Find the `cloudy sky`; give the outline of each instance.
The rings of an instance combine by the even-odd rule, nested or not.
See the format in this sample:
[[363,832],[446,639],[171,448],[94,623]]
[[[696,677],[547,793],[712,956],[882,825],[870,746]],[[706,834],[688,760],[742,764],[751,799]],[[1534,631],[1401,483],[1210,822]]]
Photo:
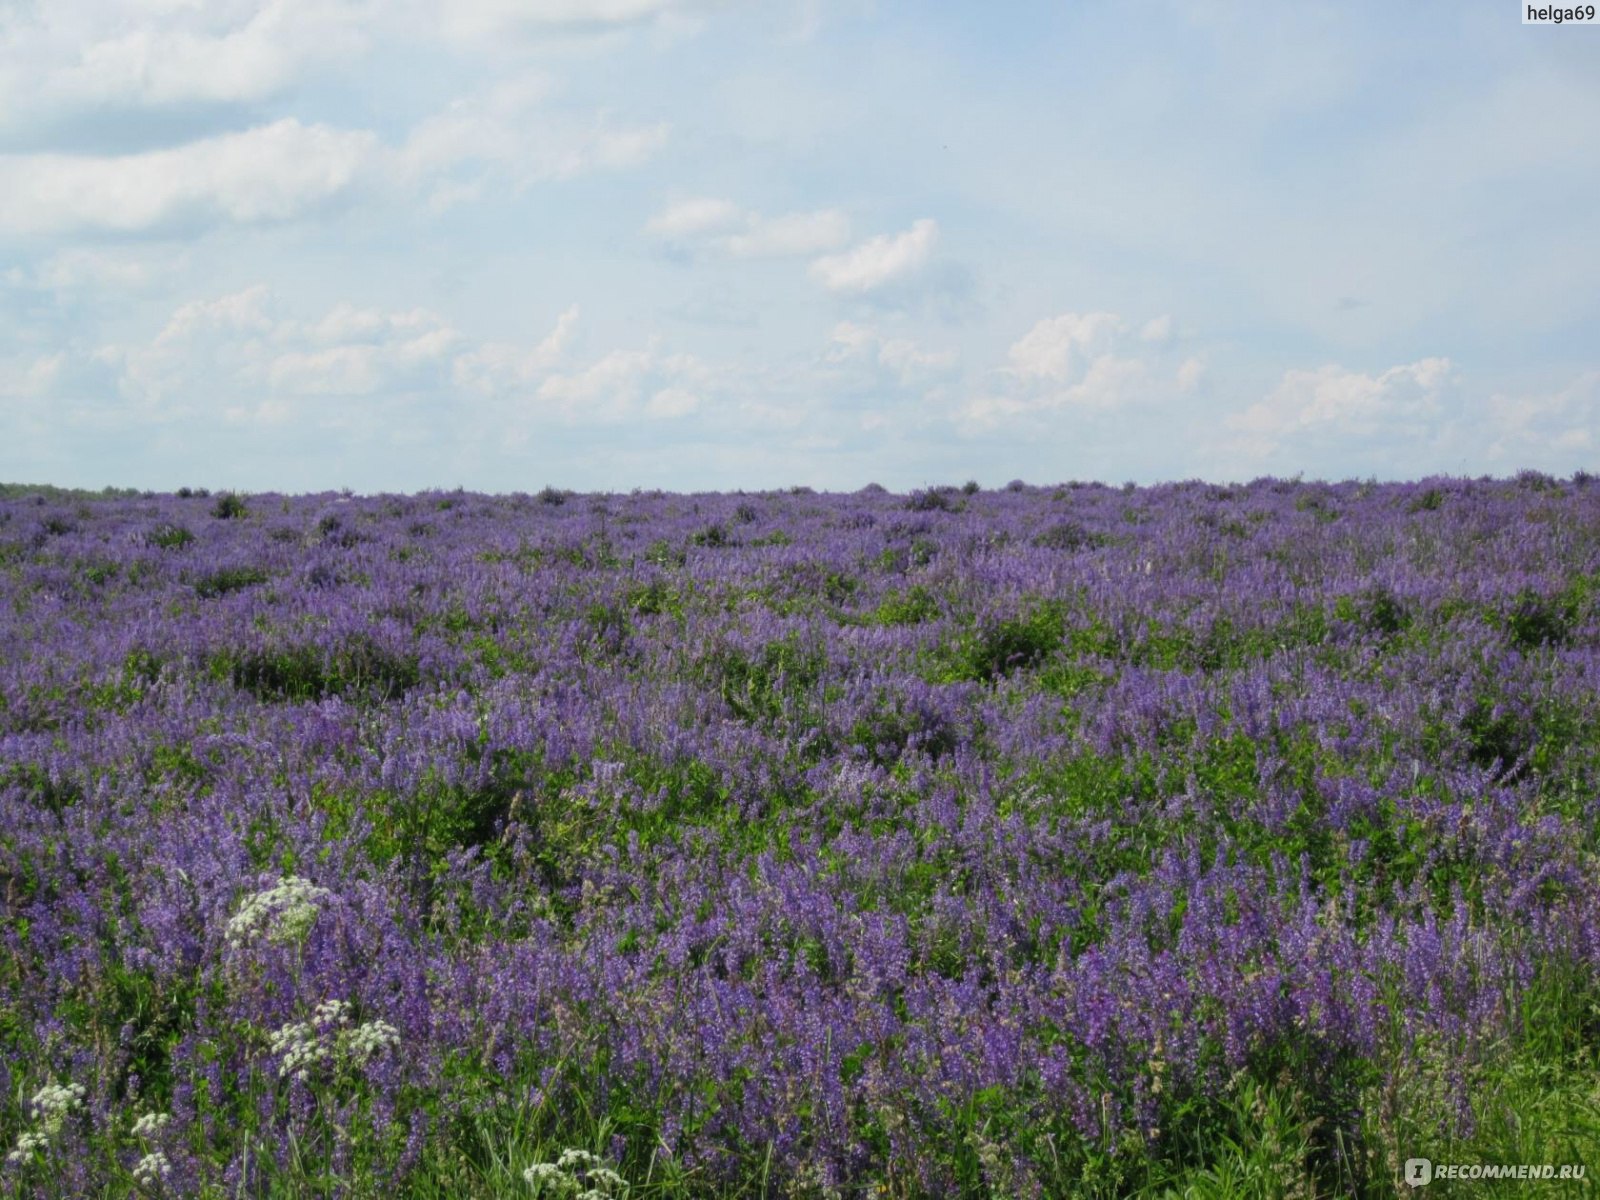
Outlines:
[[1600,466],[1600,29],[1521,26],[1515,0],[1406,4],[1062,1],[1000,4],[829,0],[0,0],[0,479],[70,485],[305,490],[743,488],[1108,480],[1400,477]]

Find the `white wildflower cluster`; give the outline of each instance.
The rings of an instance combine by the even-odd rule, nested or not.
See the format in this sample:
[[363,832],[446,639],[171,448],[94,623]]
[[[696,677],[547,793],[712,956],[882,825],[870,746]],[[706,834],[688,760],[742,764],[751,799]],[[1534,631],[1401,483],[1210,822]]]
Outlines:
[[313,885],[303,877],[282,876],[276,886],[247,897],[237,913],[229,921],[226,935],[230,945],[243,946],[262,936],[279,944],[290,945],[303,941],[316,919],[318,912],[317,901],[330,895],[329,890]]
[[399,1043],[399,1034],[396,1028],[383,1020],[373,1020],[348,1031],[343,1035],[342,1046],[344,1054],[358,1066],[362,1066],[375,1055]]
[[146,1186],[155,1186],[171,1173],[171,1165],[164,1153],[156,1151],[147,1154],[134,1166],[132,1174],[136,1182]]
[[81,1107],[85,1091],[81,1084],[70,1083],[65,1085],[51,1084],[38,1091],[32,1099],[33,1114],[51,1134],[58,1132],[67,1113]]
[[314,1068],[324,1064],[345,1063],[362,1068],[376,1055],[398,1044],[400,1039],[398,1030],[386,1021],[376,1020],[349,1027],[351,1004],[341,1000],[326,1000],[319,1005],[310,1021],[290,1023],[270,1035],[269,1044],[273,1053],[281,1056],[280,1075],[306,1081]]
[[159,1112],[149,1112],[142,1115],[135,1121],[131,1131],[133,1136],[141,1138],[155,1138],[170,1124],[171,1118],[170,1114]]
[[15,1147],[7,1156],[7,1163],[17,1163],[30,1158],[35,1151],[43,1149],[49,1145],[50,1136],[41,1130],[24,1131],[19,1137]]
[[314,1014],[313,1021],[320,1027],[338,1026],[348,1022],[351,1005],[346,1000],[330,999],[319,1004]]
[[533,1188],[536,1196],[550,1197],[554,1200],[611,1200],[625,1192],[629,1185],[619,1174],[605,1165],[599,1157],[582,1149],[568,1148],[553,1162],[536,1163],[523,1171],[524,1178]]
[[26,1160],[37,1151],[45,1148],[60,1131],[68,1113],[81,1107],[85,1091],[82,1085],[73,1083],[63,1085],[52,1083],[39,1090],[31,1099],[32,1115],[38,1123],[37,1128],[23,1132],[19,1137],[15,1147],[7,1156],[7,1163],[16,1163]]

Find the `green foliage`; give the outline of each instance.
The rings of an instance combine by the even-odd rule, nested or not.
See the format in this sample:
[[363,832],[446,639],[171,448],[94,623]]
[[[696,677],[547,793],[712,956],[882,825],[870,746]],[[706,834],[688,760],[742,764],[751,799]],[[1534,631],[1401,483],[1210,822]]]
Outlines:
[[307,701],[336,695],[347,698],[397,698],[422,681],[417,657],[388,650],[364,635],[355,635],[330,648],[308,643],[295,643],[275,648],[216,652],[207,660],[211,675],[266,700]]
[[1203,1120],[1188,1120],[1181,1128],[1165,1132],[1162,1144],[1182,1153],[1173,1176],[1157,1193],[1165,1200],[1311,1200],[1326,1196],[1362,1196],[1368,1192],[1348,1171],[1328,1162],[1328,1154],[1317,1144],[1326,1127],[1322,1117],[1311,1111],[1319,1092],[1286,1076],[1270,1086],[1249,1075],[1242,1075],[1235,1084],[1231,1095]]
[[[1552,959],[1526,990],[1509,998],[1522,1020],[1518,1036],[1496,1048],[1489,1060],[1470,1069],[1470,1124],[1460,1122],[1452,1080],[1469,1060],[1462,1049],[1425,1036],[1392,1064],[1385,1077],[1368,1084],[1361,1097],[1362,1139],[1379,1187],[1373,1194],[1407,1194],[1401,1169],[1408,1158],[1427,1157],[1434,1161],[1489,1164],[1572,1165],[1584,1167],[1589,1190],[1600,1164],[1600,1093],[1594,1082],[1600,1072],[1600,987],[1591,971],[1577,963]],[[1509,1198],[1537,1190],[1557,1194],[1587,1194],[1570,1184],[1499,1180],[1472,1181],[1470,1194]]]
[[933,620],[939,616],[940,610],[937,599],[926,585],[917,584],[901,591],[892,591],[886,594],[874,613],[875,622],[884,625],[911,625]]
[[146,536],[147,544],[164,549],[180,549],[192,543],[195,539],[194,534],[183,526],[168,522],[164,522],[155,526]]
[[693,545],[710,548],[721,548],[736,544],[733,540],[724,526],[719,523],[713,523],[704,529],[697,532],[690,539]]
[[867,715],[857,720],[849,733],[848,741],[863,750],[872,761],[891,766],[909,752],[916,751],[936,759],[955,751],[960,740],[958,729],[934,715],[907,707],[891,694]]
[[647,562],[663,567],[680,568],[686,564],[686,553],[681,547],[677,547],[665,539],[658,539],[650,545],[644,557]]
[[243,499],[234,493],[228,492],[220,495],[212,509],[212,515],[218,519],[239,519],[247,516],[248,510]]
[[198,578],[193,585],[197,595],[203,598],[215,598],[267,582],[270,577],[266,571],[256,567],[239,566],[219,569]]
[[1043,602],[1016,617],[986,621],[959,638],[947,653],[947,674],[950,679],[989,682],[1012,672],[1036,667],[1060,648],[1065,634],[1065,608],[1060,602]]
[[1055,523],[1033,537],[1032,544],[1038,547],[1071,552],[1096,548],[1109,544],[1110,540],[1107,536],[1090,530],[1074,520]]
[[964,506],[962,502],[953,498],[949,490],[942,488],[930,488],[912,493],[905,503],[907,509],[918,512],[960,512]]
[[760,724],[777,724],[811,717],[817,700],[815,690],[826,666],[826,657],[822,647],[805,643],[796,635],[768,643],[757,656],[749,656],[729,646],[713,656],[710,666],[723,701],[738,719]]
[[1381,586],[1376,586],[1357,596],[1342,595],[1335,601],[1334,614],[1338,619],[1354,623],[1369,635],[1381,638],[1391,637],[1403,631],[1411,624],[1412,615],[1406,604],[1389,590]]
[[1548,646],[1557,647],[1567,644],[1575,629],[1593,609],[1594,579],[1583,577],[1575,580],[1558,595],[1546,595],[1530,589],[1520,591],[1499,619],[1512,643],[1525,652]]
[[65,488],[47,484],[0,483],[0,500],[16,500],[36,496],[50,502],[80,502],[100,500],[133,499],[141,494],[138,489],[108,486],[101,489]]
[[670,614],[681,617],[684,611],[684,598],[681,592],[662,579],[658,578],[632,585],[627,591],[627,604],[637,614],[648,615]]

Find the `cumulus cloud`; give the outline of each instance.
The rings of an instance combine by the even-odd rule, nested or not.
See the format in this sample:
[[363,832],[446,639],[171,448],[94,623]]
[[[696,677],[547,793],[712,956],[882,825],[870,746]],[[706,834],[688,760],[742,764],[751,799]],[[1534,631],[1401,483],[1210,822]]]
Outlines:
[[57,233],[81,231],[137,232],[224,221],[247,224],[287,220],[333,200],[350,190],[375,164],[380,150],[373,134],[303,124],[291,117],[254,129],[200,140],[171,149],[108,157],[44,154],[0,156],[0,231],[16,233]]
[[840,246],[850,239],[850,224],[847,215],[835,209],[788,213],[770,217],[742,208],[727,199],[695,198],[676,202],[648,221],[646,232],[682,250],[711,250],[741,258],[774,258],[807,256]]
[[14,6],[0,22],[0,129],[23,133],[40,122],[103,113],[110,107],[138,110],[173,109],[183,105],[251,105],[279,95],[317,72],[348,69],[381,35],[430,45],[440,38],[496,42],[508,36],[607,30],[678,20],[711,6],[698,0],[426,0],[398,5],[379,0],[231,0],[227,4],[176,0],[130,5],[100,0],[52,0],[48,3]]
[[1286,371],[1277,386],[1260,401],[1225,417],[1213,448],[1215,455],[1241,474],[1266,469],[1297,469],[1307,461],[1322,462],[1327,470],[1344,471],[1381,466],[1403,472],[1419,452],[1438,453],[1450,438],[1444,422],[1445,397],[1455,380],[1450,360],[1434,356],[1371,374],[1334,365]]
[[550,84],[542,76],[532,75],[501,82],[477,95],[460,99],[414,128],[396,155],[401,174],[412,181],[432,182],[432,201],[435,209],[479,196],[489,184],[503,181],[518,189],[545,180],[566,180],[592,171],[622,169],[641,164],[664,145],[669,131],[665,123],[642,125],[617,124],[605,113],[583,116],[542,108]]
[[1337,434],[1368,434],[1397,427],[1438,412],[1438,393],[1451,374],[1449,359],[1429,358],[1371,375],[1330,365],[1310,370],[1289,370],[1271,395],[1229,420],[1230,425],[1241,432],[1270,438],[1304,430],[1320,430]]
[[278,327],[278,322],[267,313],[271,291],[264,285],[256,285],[214,299],[189,301],[178,308],[157,336],[154,345],[159,346],[190,342],[198,336],[210,333],[269,333]]
[[94,359],[116,370],[120,395],[151,417],[168,420],[185,419],[223,396],[222,409],[231,419],[281,421],[296,415],[316,420],[328,414],[299,404],[307,399],[405,394],[442,387],[465,348],[465,338],[438,314],[422,309],[391,311],[339,305],[313,321],[283,315],[275,296],[263,285],[218,297],[188,302],[178,308],[149,343],[101,347]]
[[57,353],[25,359],[0,362],[0,396],[12,400],[27,400],[47,396],[55,390],[67,365],[66,353]]
[[882,371],[901,387],[924,385],[949,375],[957,369],[958,357],[952,350],[927,351],[911,339],[886,337],[874,327],[854,322],[840,322],[833,331],[825,361],[835,364],[852,363],[866,364]]
[[113,102],[164,105],[193,101],[234,102],[258,100],[282,91],[309,64],[334,62],[363,52],[367,44],[359,5],[274,0],[249,11],[240,25],[218,29],[194,28],[194,20],[208,15],[199,5],[168,8],[163,25],[122,31],[85,47],[77,63],[56,76],[56,85],[71,96],[96,103]]
[[483,395],[497,395],[531,387],[562,362],[572,342],[579,317],[579,308],[573,305],[561,314],[554,329],[531,349],[513,343],[497,342],[484,344],[458,355],[453,366],[454,383]]
[[1192,356],[1184,360],[1177,370],[1175,380],[1179,391],[1186,393],[1196,390],[1204,380],[1205,372],[1205,363],[1200,357]]
[[1097,312],[1085,314],[1067,313],[1041,320],[1025,335],[1011,346],[1009,353],[1010,369],[1021,378],[1063,382],[1079,372],[1080,366],[1104,354],[1113,337],[1124,328],[1121,318],[1112,313]]
[[[153,338],[33,359],[0,362],[0,391],[16,399],[54,398],[68,414],[92,412],[105,427],[219,423],[245,427],[374,428],[404,412],[438,436],[476,437],[510,444],[526,440],[532,427],[615,425],[636,420],[675,420],[690,416],[728,393],[726,371],[689,354],[667,351],[656,338],[640,349],[614,349],[586,362],[570,363],[579,310],[568,307],[546,333],[519,344],[471,339],[440,314],[424,308],[390,309],[340,304],[310,318],[287,312],[272,290],[260,285],[179,305]],[[95,389],[76,388],[90,370],[98,373]]]
[[990,373],[990,385],[958,406],[958,422],[976,431],[1011,424],[1036,425],[1051,414],[1068,410],[1083,416],[1176,400],[1179,395],[1198,386],[1203,368],[1196,358],[1171,369],[1167,337],[1149,337],[1153,324],[1162,335],[1170,332],[1170,318],[1158,318],[1135,328],[1117,314],[1102,311],[1083,313],[1068,312],[1041,319],[1009,347],[1005,364]]
[[1569,385],[1552,392],[1515,394],[1495,393],[1489,398],[1484,426],[1490,438],[1485,454],[1489,461],[1499,467],[1537,466],[1542,469],[1562,471],[1592,464],[1600,439],[1600,371],[1588,371],[1578,376]]
[[1172,318],[1168,315],[1162,315],[1151,319],[1145,323],[1140,332],[1141,340],[1153,343],[1163,343],[1168,341],[1172,338],[1174,330]]
[[365,395],[412,380],[415,372],[450,360],[463,338],[435,313],[420,309],[400,313],[358,309],[343,304],[302,334],[309,348],[286,350],[272,359],[267,377],[272,388],[301,395]]
[[844,294],[866,294],[902,280],[926,266],[938,237],[938,223],[931,218],[916,220],[908,231],[895,235],[880,235],[839,254],[818,258],[811,264],[811,277],[831,291]]
[[726,241],[727,251],[738,257],[788,257],[809,255],[841,245],[850,237],[849,219],[839,210],[831,210],[786,214],[768,219],[754,214],[743,232],[730,235]]
[[0,232],[56,235],[89,232],[129,234],[164,233],[219,224],[261,224],[287,221],[314,212],[369,185],[375,193],[390,185],[426,189],[435,209],[478,195],[495,182],[519,188],[544,180],[564,180],[592,171],[627,168],[642,162],[665,142],[666,126],[618,126],[603,114],[588,117],[535,111],[544,92],[536,81],[517,80],[456,103],[418,125],[398,149],[386,148],[372,132],[303,124],[293,117],[164,149],[122,155],[36,154],[0,155]]
[[534,35],[554,31],[602,31],[670,20],[710,7],[704,0],[439,0],[436,10],[438,22],[449,36],[474,39],[520,34]]
[[93,0],[54,0],[13,11],[0,26],[0,130],[76,114],[102,113],[109,107],[152,109],[192,104],[234,104],[260,101],[283,91],[312,67],[344,63],[366,50],[373,5],[342,0],[277,0],[240,4],[157,3],[130,7]]
[[122,248],[109,249],[101,248],[69,247],[29,266],[8,268],[3,278],[8,285],[52,293],[61,298],[75,298],[87,295],[97,297],[140,291],[174,269],[174,257],[169,254],[156,257]]
[[569,373],[552,375],[540,385],[535,396],[546,411],[571,424],[617,424],[643,416],[656,419],[682,418],[702,408],[709,389],[715,385],[715,371],[692,355],[664,353],[655,339],[642,350],[613,350],[586,367]]
[[743,227],[747,215],[735,204],[728,200],[712,198],[696,198],[677,202],[650,219],[646,227],[649,233],[665,239],[690,239],[728,232]]
[[[237,0],[223,5],[173,0],[127,7],[96,0],[59,0],[0,16],[0,234],[67,236],[77,233],[170,234],[225,224],[262,224],[296,219],[357,192],[364,181],[372,198],[422,194],[435,210],[500,189],[637,166],[666,143],[667,125],[548,106],[552,81],[528,70],[493,82],[418,122],[396,142],[381,140],[376,132],[286,115],[263,122],[260,109],[331,63],[347,66],[379,35],[429,41],[446,5],[430,16],[375,0]],[[577,19],[626,24],[643,9],[617,3],[516,4],[518,11],[558,24]]]

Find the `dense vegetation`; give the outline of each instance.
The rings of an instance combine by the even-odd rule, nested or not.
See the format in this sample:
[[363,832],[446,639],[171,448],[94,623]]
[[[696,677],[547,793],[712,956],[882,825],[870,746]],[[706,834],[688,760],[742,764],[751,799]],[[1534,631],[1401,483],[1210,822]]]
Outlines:
[[0,492],[0,1145],[0,1190],[15,1196],[1224,1196],[1393,1196],[1404,1160],[1600,1164],[1600,482],[1527,474],[1513,480],[977,489],[713,495],[317,496]]

